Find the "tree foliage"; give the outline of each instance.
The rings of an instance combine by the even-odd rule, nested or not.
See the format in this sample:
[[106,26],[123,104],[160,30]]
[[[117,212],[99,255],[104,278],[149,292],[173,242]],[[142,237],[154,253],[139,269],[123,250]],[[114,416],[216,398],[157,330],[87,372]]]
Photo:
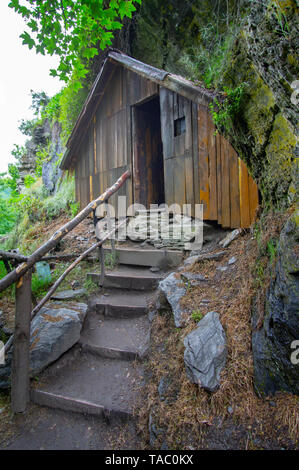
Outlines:
[[58,76],[66,82],[71,74],[76,81],[80,89],[80,81],[86,74],[88,61],[98,54],[99,49],[103,50],[112,44],[113,32],[122,27],[121,21],[126,17],[131,18],[136,8],[135,4],[140,4],[142,0],[11,0],[9,5],[26,20],[28,30],[24,31],[21,36],[23,43],[31,49],[35,49],[37,53],[55,55],[60,56],[60,62],[57,70],[51,69],[51,75]]

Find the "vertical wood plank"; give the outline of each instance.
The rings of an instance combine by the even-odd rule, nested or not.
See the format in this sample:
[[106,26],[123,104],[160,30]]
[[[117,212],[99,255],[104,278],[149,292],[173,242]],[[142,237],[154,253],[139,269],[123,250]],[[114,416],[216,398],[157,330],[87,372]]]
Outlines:
[[239,158],[239,177],[240,199],[240,208],[241,228],[248,228],[250,225],[250,213],[249,196],[248,177],[248,173],[247,168],[244,162]]
[[222,136],[222,227],[230,227],[231,220],[230,215],[230,186],[229,157],[229,153],[228,142]]
[[210,215],[210,198],[209,191],[210,193],[209,182],[209,164],[208,145],[207,122],[207,111],[205,107],[199,104],[198,109],[198,147],[199,151],[198,154],[199,162],[198,167],[199,165],[200,182],[199,186],[200,190],[200,203],[203,204],[203,215],[204,219],[209,219]]
[[17,281],[16,286],[16,301],[15,324],[15,330],[13,348],[12,370],[11,381],[11,408],[14,413],[21,413],[26,410],[29,400],[29,392],[30,348],[30,330],[32,303],[31,302],[31,269],[26,274]]
[[217,212],[218,224],[222,225],[222,152],[221,141],[221,137],[219,133],[217,133],[216,138],[216,142],[217,164]]
[[170,160],[174,166],[174,201],[175,203],[180,205],[182,209],[184,204],[186,200],[185,175],[185,159],[181,157],[177,157],[179,158],[172,159]]
[[94,156],[94,173],[96,173],[98,171],[97,166],[97,129],[96,114],[93,119],[93,140],[94,146],[93,144]]
[[230,174],[230,193],[231,215],[231,225],[230,223],[231,228],[236,228],[240,227],[240,205],[239,182],[239,175],[238,156],[230,144],[229,147],[229,152],[230,160],[229,158]]
[[[198,107],[196,103],[192,103],[192,148],[193,168],[193,172],[194,176],[193,180],[194,188],[194,204],[200,204],[199,183],[200,177],[199,173],[198,140]],[[192,215],[195,216],[194,212]]]
[[209,192],[210,211],[209,216],[210,220],[217,220],[218,215],[217,212],[217,168],[216,149],[215,128],[211,117],[207,109],[207,118],[208,144],[209,166],[209,182],[210,194]]

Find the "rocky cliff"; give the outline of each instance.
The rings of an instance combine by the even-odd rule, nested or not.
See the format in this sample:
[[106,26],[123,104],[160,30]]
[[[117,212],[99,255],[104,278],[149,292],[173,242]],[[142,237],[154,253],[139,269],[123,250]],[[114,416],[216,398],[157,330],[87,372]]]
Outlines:
[[64,151],[64,147],[61,136],[61,124],[57,121],[50,122],[47,118],[39,124],[35,126],[32,132],[32,137],[26,141],[24,154],[22,157],[18,166],[20,173],[20,185],[24,186],[24,178],[28,175],[35,176],[37,164],[40,165],[40,170],[42,174],[43,183],[45,187],[50,194],[54,192],[58,181],[62,173],[59,167],[59,160]]

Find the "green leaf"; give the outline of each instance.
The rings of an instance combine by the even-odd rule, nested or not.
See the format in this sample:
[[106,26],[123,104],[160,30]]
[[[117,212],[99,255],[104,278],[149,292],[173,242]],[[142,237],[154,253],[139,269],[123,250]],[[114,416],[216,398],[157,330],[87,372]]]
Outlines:
[[20,36],[23,40],[22,44],[28,45],[29,49],[32,49],[34,45],[35,47],[35,42],[31,37],[28,32],[25,32],[20,35]]
[[86,48],[83,52],[83,57],[90,58],[94,57],[98,52],[99,51],[95,48]]

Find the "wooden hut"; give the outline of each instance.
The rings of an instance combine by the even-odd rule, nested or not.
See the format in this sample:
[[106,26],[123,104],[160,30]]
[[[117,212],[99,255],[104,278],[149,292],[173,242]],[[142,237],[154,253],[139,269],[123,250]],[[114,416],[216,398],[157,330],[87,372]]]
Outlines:
[[[245,165],[225,138],[216,132],[209,110],[209,104],[214,98],[212,91],[202,88],[183,78],[143,63],[115,50],[109,50],[98,75],[75,125],[67,144],[67,149],[61,164],[63,170],[73,170],[75,175],[77,199],[83,207],[117,180],[124,171],[130,170],[133,176],[119,194],[127,196],[127,206],[138,202],[149,208],[151,204],[190,204],[192,216],[196,204],[204,203],[204,219],[216,221],[224,227],[249,227],[254,219],[255,211],[258,205],[258,190]],[[116,197],[110,202],[116,205]]]

